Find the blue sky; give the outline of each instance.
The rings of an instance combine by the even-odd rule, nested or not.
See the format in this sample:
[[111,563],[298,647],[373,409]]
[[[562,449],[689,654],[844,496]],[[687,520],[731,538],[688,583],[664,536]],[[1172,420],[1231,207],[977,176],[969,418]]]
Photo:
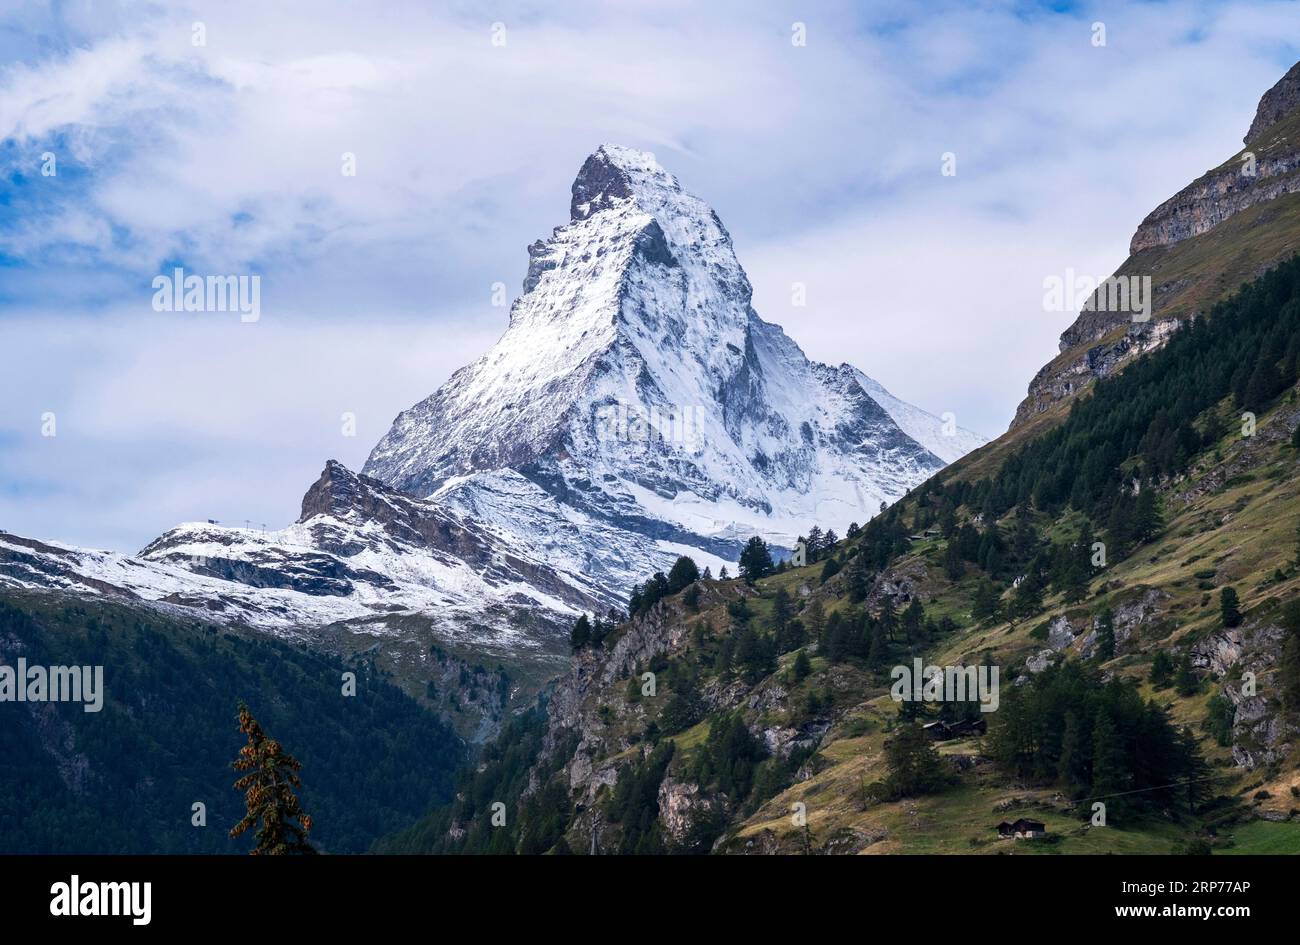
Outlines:
[[[566,221],[571,181],[584,156],[606,140],[647,149],[722,216],[755,288],[755,307],[820,360],[852,362],[904,398],[992,437],[1003,430],[1033,373],[1051,357],[1070,316],[1042,311],[1042,279],[1068,269],[1104,276],[1124,260],[1131,232],[1149,209],[1238,148],[1259,97],[1300,55],[1300,19],[1290,3],[1029,4],[1009,3],[417,3],[279,2],[82,2],[7,4],[0,32],[0,529],[91,546],[135,550],[175,522],[206,518],[286,524],[327,457],[357,467],[394,416],[488,347],[506,325],[507,309],[490,304],[494,282],[518,293],[529,243]],[[197,273],[262,275],[262,319],[247,325],[234,315],[154,312],[150,280],[178,263]],[[807,307],[791,307],[791,282],[807,285]],[[957,155],[957,176],[940,175],[942,153]],[[339,172],[345,151],[356,155],[356,177]],[[807,45],[791,44],[792,24],[806,24]],[[1093,22],[1105,23],[1106,46],[1091,44]],[[41,175],[44,153],[56,155],[57,175]],[[344,435],[343,413],[356,415],[356,436]],[[41,436],[46,415],[54,414],[57,436]]]

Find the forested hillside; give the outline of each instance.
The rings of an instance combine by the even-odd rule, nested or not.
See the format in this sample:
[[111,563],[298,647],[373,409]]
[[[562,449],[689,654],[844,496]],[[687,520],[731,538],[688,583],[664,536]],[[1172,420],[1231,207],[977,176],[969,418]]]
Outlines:
[[[316,823],[310,839],[325,853],[365,852],[375,840],[449,798],[452,774],[464,757],[462,742],[432,714],[393,686],[363,660],[346,665],[308,649],[119,605],[5,591],[0,598],[0,663],[104,666],[103,710],[88,714],[80,703],[8,703],[0,730],[0,853],[245,853],[251,843],[227,837],[245,809],[230,766],[244,740],[237,726],[236,703],[246,701],[266,730],[303,763],[301,801]],[[192,825],[194,803],[206,805],[206,828]],[[345,671],[356,673],[356,696],[343,696]]]

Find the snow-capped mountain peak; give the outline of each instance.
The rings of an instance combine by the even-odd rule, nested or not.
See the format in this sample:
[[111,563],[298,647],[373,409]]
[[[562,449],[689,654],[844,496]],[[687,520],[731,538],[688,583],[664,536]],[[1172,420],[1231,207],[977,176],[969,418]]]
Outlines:
[[[813,523],[843,529],[851,520],[863,521],[975,442],[950,435],[942,421],[895,398],[856,369],[814,364],[779,327],[763,322],[751,308],[751,286],[718,215],[645,152],[604,144],[584,161],[572,186],[571,220],[529,247],[529,269],[505,334],[485,356],[457,373],[429,398],[400,415],[366,462],[365,472],[399,489],[465,508],[480,508],[479,483],[510,471],[530,481],[569,515],[628,531],[634,540],[661,539],[730,557],[749,534],[764,534],[785,546]],[[539,540],[535,522],[523,529],[507,515],[494,526],[522,542]],[[617,560],[626,549],[599,549]]]

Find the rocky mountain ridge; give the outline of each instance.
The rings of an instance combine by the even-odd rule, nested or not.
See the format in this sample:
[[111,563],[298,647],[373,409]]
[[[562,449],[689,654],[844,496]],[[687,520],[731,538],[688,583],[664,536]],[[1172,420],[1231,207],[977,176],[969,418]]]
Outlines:
[[1296,63],[1278,83],[1263,95],[1245,139],[1246,148],[1163,202],[1142,221],[1131,240],[1129,257],[1113,276],[1152,280],[1150,320],[1135,321],[1130,311],[1084,310],[1061,335],[1059,355],[1037,373],[1013,420],[1011,430],[1038,430],[1044,417],[1060,419],[1062,406],[1098,379],[1116,371],[1133,358],[1161,347],[1183,321],[1207,314],[1218,299],[1300,250],[1300,64]]
[[[479,635],[481,646],[528,645],[510,623],[515,610],[531,622],[538,611],[570,619],[579,612],[602,609],[611,600],[582,575],[559,572],[536,556],[509,548],[487,530],[443,506],[409,497],[331,460],[304,497],[300,520],[285,529],[267,532],[212,523],[185,523],[167,532],[134,555],[89,551],[0,533],[0,577],[19,587],[102,593],[110,597],[199,609],[206,619],[238,623],[289,637],[308,638],[312,628],[340,622],[378,620],[390,615],[437,614],[454,637],[453,626]],[[493,612],[501,621],[488,633]]]

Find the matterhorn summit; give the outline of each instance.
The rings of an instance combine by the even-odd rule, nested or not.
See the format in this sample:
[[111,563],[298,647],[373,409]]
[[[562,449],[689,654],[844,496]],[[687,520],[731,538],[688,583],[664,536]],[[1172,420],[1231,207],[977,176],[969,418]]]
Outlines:
[[573,184],[569,222],[529,247],[529,268],[506,330],[494,347],[425,400],[399,415],[366,462],[363,472],[397,489],[451,506],[529,547],[552,547],[557,558],[622,587],[642,572],[645,555],[687,552],[733,560],[747,537],[757,533],[786,548],[813,523],[842,530],[852,521],[861,522],[982,440],[896,398],[848,364],[834,367],[811,362],[780,328],[759,318],[751,306],[751,287],[721,220],[707,203],[688,192],[648,153],[606,144],[585,160]]

